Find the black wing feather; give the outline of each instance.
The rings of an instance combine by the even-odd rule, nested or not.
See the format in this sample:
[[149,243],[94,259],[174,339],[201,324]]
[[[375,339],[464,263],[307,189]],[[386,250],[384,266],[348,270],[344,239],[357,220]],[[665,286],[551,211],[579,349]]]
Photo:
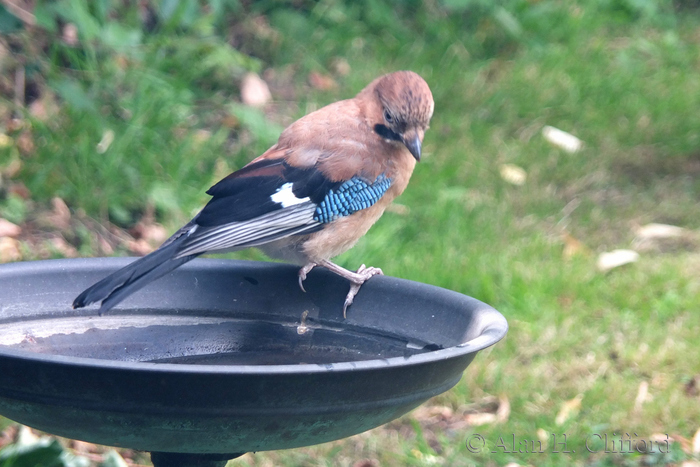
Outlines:
[[309,197],[312,202],[317,205],[320,204],[331,189],[335,190],[344,182],[340,181],[333,181],[329,179],[320,171],[314,167],[306,168],[298,168],[285,164],[285,179],[293,183],[293,192],[296,197],[301,198]]
[[282,208],[280,204],[273,202],[271,198],[285,183],[293,183],[292,191],[297,198],[308,198],[315,204],[319,204],[331,189],[336,189],[342,182],[331,181],[320,171],[314,167],[300,168],[292,166],[280,159],[271,159],[253,163],[228,176],[206,191],[212,198],[195,219],[196,224],[205,227],[213,227],[234,222],[242,222],[256,218]]

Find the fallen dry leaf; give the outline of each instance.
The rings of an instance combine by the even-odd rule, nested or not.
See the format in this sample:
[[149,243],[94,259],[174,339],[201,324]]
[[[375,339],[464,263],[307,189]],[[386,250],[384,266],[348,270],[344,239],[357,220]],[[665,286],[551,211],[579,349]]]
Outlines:
[[15,195],[25,200],[29,200],[31,197],[31,193],[27,187],[21,182],[14,182],[10,184],[7,190],[9,194]]
[[322,74],[314,71],[310,73],[308,79],[311,86],[318,90],[325,91],[331,90],[337,88],[337,84],[333,78],[328,75]]
[[129,467],[129,465],[123,457],[114,449],[110,449],[110,450],[106,452],[102,458],[105,462],[105,464],[110,463],[108,464],[117,467]]
[[569,259],[577,255],[582,254],[588,254],[588,249],[582,242],[575,238],[567,232],[563,232],[562,239],[564,243],[563,256],[565,259]]
[[538,428],[536,432],[538,440],[540,441],[543,450],[547,450],[548,442],[550,437],[549,433],[545,430],[541,428]]
[[32,135],[30,131],[26,130],[17,137],[15,142],[21,154],[27,156],[31,155],[34,151],[35,147]]
[[42,89],[40,97],[32,102],[29,106],[29,112],[35,119],[46,122],[59,113],[59,107],[56,101],[54,94],[46,89]]
[[164,242],[169,236],[167,230],[160,224],[155,223],[145,226],[143,233],[143,238],[153,244],[158,246]]
[[92,461],[90,465],[109,465],[125,467],[140,467],[140,464],[133,463],[133,451],[126,449],[117,450],[101,445],[75,440],[65,440],[65,443],[69,449],[75,453]]
[[500,397],[488,397],[468,407],[464,416],[464,420],[471,426],[477,426],[494,423],[503,423],[509,418],[510,412],[510,404],[507,397],[502,396]]
[[546,126],[542,129],[542,133],[545,139],[553,145],[570,153],[574,153],[580,150],[583,146],[583,142],[578,138],[571,134],[551,126]]
[[17,434],[17,429],[18,431],[17,425],[9,425],[4,431],[0,432],[0,448],[1,448],[13,442]]
[[638,261],[640,256],[636,251],[623,249],[618,249],[610,252],[601,253],[598,258],[596,266],[600,272],[605,272],[623,265]]
[[30,104],[28,110],[29,108],[29,114],[35,118],[42,121],[46,121],[48,117],[48,113],[45,104],[39,98]]
[[3,263],[14,261],[18,261],[22,258],[20,250],[20,245],[19,241],[13,238],[9,237],[0,237],[0,262]]
[[644,403],[650,399],[648,391],[649,385],[647,381],[643,381],[639,384],[637,395],[635,399],[634,410],[636,412],[640,412]]
[[55,237],[50,240],[50,244],[53,249],[57,251],[63,256],[69,258],[74,258],[79,256],[79,254],[75,247],[69,244],[64,238],[60,237]]
[[138,223],[128,231],[132,237],[126,240],[126,245],[129,250],[139,255],[145,255],[155,250],[161,243],[167,239],[168,234],[164,227],[154,221],[154,209],[151,205],[146,211]]
[[255,73],[247,73],[243,78],[240,89],[241,95],[241,101],[246,105],[253,107],[259,107],[263,106],[270,101],[272,97],[266,82]]
[[496,413],[496,419],[497,423],[502,423],[506,421],[509,417],[511,409],[509,399],[502,395],[499,399],[499,405],[498,409]]
[[665,224],[651,223],[640,227],[635,230],[637,238],[645,240],[649,239],[670,238],[680,237],[686,234],[686,229],[676,226]]
[[21,118],[12,118],[12,120],[7,123],[7,127],[6,129],[8,133],[12,133],[19,132],[26,129],[30,126],[28,122]]
[[46,218],[51,225],[57,229],[62,230],[67,230],[70,228],[71,214],[70,210],[65,202],[60,197],[54,197],[51,202],[53,208],[51,213],[47,214]]
[[691,453],[696,456],[700,454],[700,427],[695,433],[692,439],[692,451]]
[[503,180],[514,185],[521,186],[525,183],[527,178],[527,174],[525,170],[518,166],[511,164],[502,164],[499,168],[500,175]]
[[665,224],[651,223],[635,229],[635,237],[632,243],[633,248],[637,251],[666,251],[687,250],[691,251],[697,249],[700,244],[700,237],[696,232],[676,226]]
[[131,252],[136,254],[140,256],[144,256],[150,253],[156,249],[148,242],[144,239],[140,239],[138,240],[132,240],[127,242],[126,246]]
[[168,237],[168,233],[162,225],[155,222],[154,219],[153,213],[149,211],[142,218],[129,232],[136,240],[144,240],[149,243],[152,247],[156,247],[163,243]]
[[37,434],[34,433],[31,428],[23,425],[21,425],[18,430],[15,440],[16,444],[22,444],[27,445],[36,443],[40,438]]
[[[435,433],[456,432],[462,430],[467,429],[469,425],[465,419],[462,411],[456,413],[453,409],[447,406],[422,406],[411,413],[411,418],[418,422],[426,433]],[[432,435],[430,435],[428,441],[432,445]],[[414,430],[409,427],[409,431]]]
[[581,403],[583,398],[583,394],[578,394],[577,396],[563,403],[555,419],[556,425],[562,425],[568,420],[573,417],[577,415],[581,407]]
[[94,444],[78,440],[71,440],[69,445],[72,450],[80,454],[84,454],[94,452],[96,447]]
[[450,419],[454,416],[454,412],[449,406],[443,406],[423,405],[414,410],[411,415],[417,421],[425,423],[435,423],[438,421],[445,421]]
[[65,43],[70,46],[74,47],[79,44],[78,35],[78,30],[77,26],[72,23],[68,23],[63,27],[62,34],[62,38]]
[[114,249],[110,243],[101,235],[96,235],[96,240],[98,244],[98,246],[103,256],[110,256],[114,253]]
[[0,218],[0,237],[16,237],[20,235],[22,230],[19,226],[5,219]]
[[336,57],[333,61],[331,65],[332,68],[335,73],[340,76],[345,76],[349,75],[351,71],[351,67],[349,63],[345,59],[341,57]]
[[494,423],[496,422],[496,413],[490,413],[485,412],[481,413],[466,414],[465,419],[469,425],[474,426],[479,426]]
[[100,141],[97,145],[96,150],[98,154],[104,154],[108,149],[114,140],[115,135],[114,130],[108,129],[103,132],[102,137]]

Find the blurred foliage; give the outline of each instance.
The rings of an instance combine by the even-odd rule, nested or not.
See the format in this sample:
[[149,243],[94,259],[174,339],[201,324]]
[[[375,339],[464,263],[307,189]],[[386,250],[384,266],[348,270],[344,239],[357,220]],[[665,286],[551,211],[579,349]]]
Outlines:
[[[208,178],[219,158],[229,155],[231,169],[241,165],[274,142],[278,128],[265,125],[259,112],[225,104],[237,100],[239,79],[248,71],[259,72],[271,65],[295,67],[297,77],[313,70],[331,70],[338,57],[354,54],[385,57],[388,69],[394,56],[406,54],[407,43],[418,53],[442,50],[433,60],[436,67],[448,65],[452,57],[461,55],[472,61],[512,56],[524,46],[533,50],[579,40],[603,20],[613,26],[649,25],[671,29],[676,23],[675,5],[665,0],[590,0],[583,11],[580,4],[549,0],[446,0],[389,2],[385,0],[312,0],[243,2],[234,0],[140,2],[138,7],[116,0],[37,0],[34,12],[36,26],[30,31],[22,30],[20,21],[6,9],[0,9],[0,28],[13,54],[1,64],[8,76],[20,66],[26,71],[26,104],[56,95],[61,111],[47,120],[31,119],[36,147],[32,160],[25,163],[20,175],[36,199],[48,199],[55,195],[99,218],[125,225],[135,222],[148,205],[176,217],[179,206],[201,205],[201,187],[215,181]],[[103,154],[94,149],[109,131],[117,137]],[[18,156],[14,148],[0,149],[0,167]],[[159,186],[164,181],[179,188],[165,199]],[[16,219],[17,204],[9,200],[0,207]],[[222,127],[221,121],[227,117],[235,124]],[[355,79],[366,82],[370,77],[360,73]]]
[[[236,93],[234,82],[248,70],[260,70],[260,62],[236,50],[222,38],[223,17],[238,8],[238,2],[225,1],[197,2],[162,2],[157,9],[150,4],[139,10],[118,1],[61,0],[54,2],[38,2],[34,12],[38,27],[29,34],[15,34],[7,38],[15,50],[16,65],[25,67],[28,89],[40,89],[43,96],[27,96],[28,100],[46,98],[53,92],[62,103],[60,112],[52,119],[32,121],[32,132],[38,136],[35,158],[24,166],[21,175],[35,196],[43,200],[58,196],[83,207],[92,214],[126,224],[136,221],[132,213],[142,210],[145,203],[151,203],[155,180],[171,176],[174,183],[185,184],[211,169],[215,158],[214,146],[221,145],[222,134],[203,142],[188,137],[188,132],[204,126],[212,99],[200,105],[198,99],[211,95],[213,88],[219,93]],[[103,154],[97,154],[94,148],[108,130],[119,136]],[[201,151],[204,157],[196,158],[191,155]]]
[[19,429],[16,442],[0,449],[0,467],[89,467],[93,465],[97,467],[127,467],[127,463],[117,452],[112,449],[107,450],[105,454],[101,456],[102,462],[92,462],[88,457],[76,454],[65,448],[58,439],[47,436],[36,436],[29,428],[23,427]]
[[91,464],[88,459],[74,456],[66,452],[57,440],[47,437],[42,439],[28,443],[17,443],[0,450],[0,467],[87,467]]

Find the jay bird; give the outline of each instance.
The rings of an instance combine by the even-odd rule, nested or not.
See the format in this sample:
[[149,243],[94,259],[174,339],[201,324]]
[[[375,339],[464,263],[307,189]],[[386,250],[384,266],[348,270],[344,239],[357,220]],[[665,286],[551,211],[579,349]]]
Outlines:
[[351,286],[343,307],[344,316],[363,283],[373,276],[382,273],[381,269],[362,266],[355,273],[332,263],[330,259],[348,250],[366,233],[392,201],[405,190],[416,162],[420,160],[422,140],[434,110],[433,97],[427,84],[418,74],[408,71],[399,71],[378,77],[353,98],[330,104],[299,119],[284,130],[276,144],[246,166],[224,178],[207,191],[212,198],[198,214],[154,251],[103,279],[82,292],[73,302],[73,309],[101,301],[101,315],[147,284],[202,254],[258,247],[269,256],[303,265],[298,274],[301,289],[308,272],[316,266],[324,267],[348,280]]

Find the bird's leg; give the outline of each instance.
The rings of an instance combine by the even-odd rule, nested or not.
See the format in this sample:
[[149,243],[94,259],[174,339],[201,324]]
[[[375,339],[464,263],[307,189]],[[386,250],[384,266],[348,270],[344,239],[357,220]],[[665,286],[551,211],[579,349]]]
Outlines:
[[310,262],[304,266],[300,269],[298,274],[299,278],[299,285],[302,291],[306,293],[306,291],[303,286],[303,282],[306,278],[308,273],[315,267],[318,265],[314,262]]
[[359,292],[361,286],[369,279],[375,275],[383,275],[382,269],[371,267],[367,267],[363,264],[355,273],[326,260],[321,260],[318,264],[346,279],[351,282],[350,289],[345,300],[343,308],[343,315],[345,319],[346,317],[347,308],[353,303],[355,295]]

